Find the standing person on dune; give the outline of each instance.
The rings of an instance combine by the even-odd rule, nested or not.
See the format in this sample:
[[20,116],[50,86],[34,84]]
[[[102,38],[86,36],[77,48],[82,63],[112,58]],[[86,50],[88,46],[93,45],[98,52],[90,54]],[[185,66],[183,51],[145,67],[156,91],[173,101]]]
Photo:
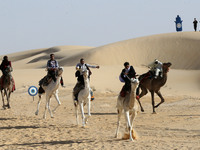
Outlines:
[[195,33],[197,31],[197,27],[198,21],[196,19],[195,17],[193,22]]

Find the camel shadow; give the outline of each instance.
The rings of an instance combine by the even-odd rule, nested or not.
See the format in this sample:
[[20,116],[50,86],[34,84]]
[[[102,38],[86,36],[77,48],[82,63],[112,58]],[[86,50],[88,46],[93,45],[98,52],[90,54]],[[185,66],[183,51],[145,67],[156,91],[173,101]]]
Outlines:
[[168,116],[175,117],[199,117],[200,115],[170,115]]
[[0,127],[0,131],[2,129],[34,129],[41,128],[45,128],[45,127],[31,126],[9,126],[7,127]]
[[0,121],[12,120],[16,120],[18,118],[0,118]]
[[117,113],[91,113],[91,115],[117,115]]
[[6,145],[0,145],[0,147],[7,146],[26,146],[35,147],[45,145],[58,145],[60,144],[65,145],[65,144],[67,145],[77,143],[77,144],[84,143],[90,143],[94,142],[94,141],[87,139],[83,139],[81,140],[73,140],[59,141],[51,141],[37,142],[29,143],[15,144],[8,144],[10,145],[4,144]]

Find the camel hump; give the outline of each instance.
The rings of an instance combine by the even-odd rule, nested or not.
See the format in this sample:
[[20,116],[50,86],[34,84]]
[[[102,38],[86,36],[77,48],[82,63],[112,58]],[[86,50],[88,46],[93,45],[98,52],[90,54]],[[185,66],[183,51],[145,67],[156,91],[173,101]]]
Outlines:
[[140,82],[141,82],[146,79],[151,79],[153,77],[153,73],[151,71],[147,71],[149,72],[143,74],[138,77],[140,78],[138,78]]

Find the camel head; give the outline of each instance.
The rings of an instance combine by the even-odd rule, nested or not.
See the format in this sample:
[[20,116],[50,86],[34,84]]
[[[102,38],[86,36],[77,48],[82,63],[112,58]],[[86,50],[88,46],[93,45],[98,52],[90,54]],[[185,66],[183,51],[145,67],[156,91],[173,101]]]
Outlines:
[[59,67],[57,71],[57,75],[60,76],[62,75],[63,71],[63,67]]
[[5,70],[6,76],[8,75],[11,75],[12,69],[12,67],[8,66],[8,68],[7,66]]
[[82,72],[84,79],[87,79],[89,75],[89,71],[87,70],[85,70]]
[[139,83],[139,80],[134,78],[132,78],[130,79],[131,83],[131,89],[135,90],[137,87]]
[[165,73],[169,72],[169,69],[172,64],[169,62],[167,63],[163,63],[163,73]]

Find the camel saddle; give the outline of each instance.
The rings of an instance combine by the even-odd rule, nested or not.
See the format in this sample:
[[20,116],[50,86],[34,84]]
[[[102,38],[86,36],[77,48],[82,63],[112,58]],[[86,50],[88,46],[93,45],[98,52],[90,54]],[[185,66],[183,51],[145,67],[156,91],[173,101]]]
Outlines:
[[153,79],[154,75],[155,74],[151,71],[146,72],[148,73],[143,74],[140,76],[139,77],[139,81],[142,82],[146,79],[149,79],[147,78],[152,79]]
[[50,78],[47,74],[46,76],[42,78],[39,82],[39,86],[43,86],[41,85],[45,86],[48,86],[49,84],[52,80],[52,78]]

